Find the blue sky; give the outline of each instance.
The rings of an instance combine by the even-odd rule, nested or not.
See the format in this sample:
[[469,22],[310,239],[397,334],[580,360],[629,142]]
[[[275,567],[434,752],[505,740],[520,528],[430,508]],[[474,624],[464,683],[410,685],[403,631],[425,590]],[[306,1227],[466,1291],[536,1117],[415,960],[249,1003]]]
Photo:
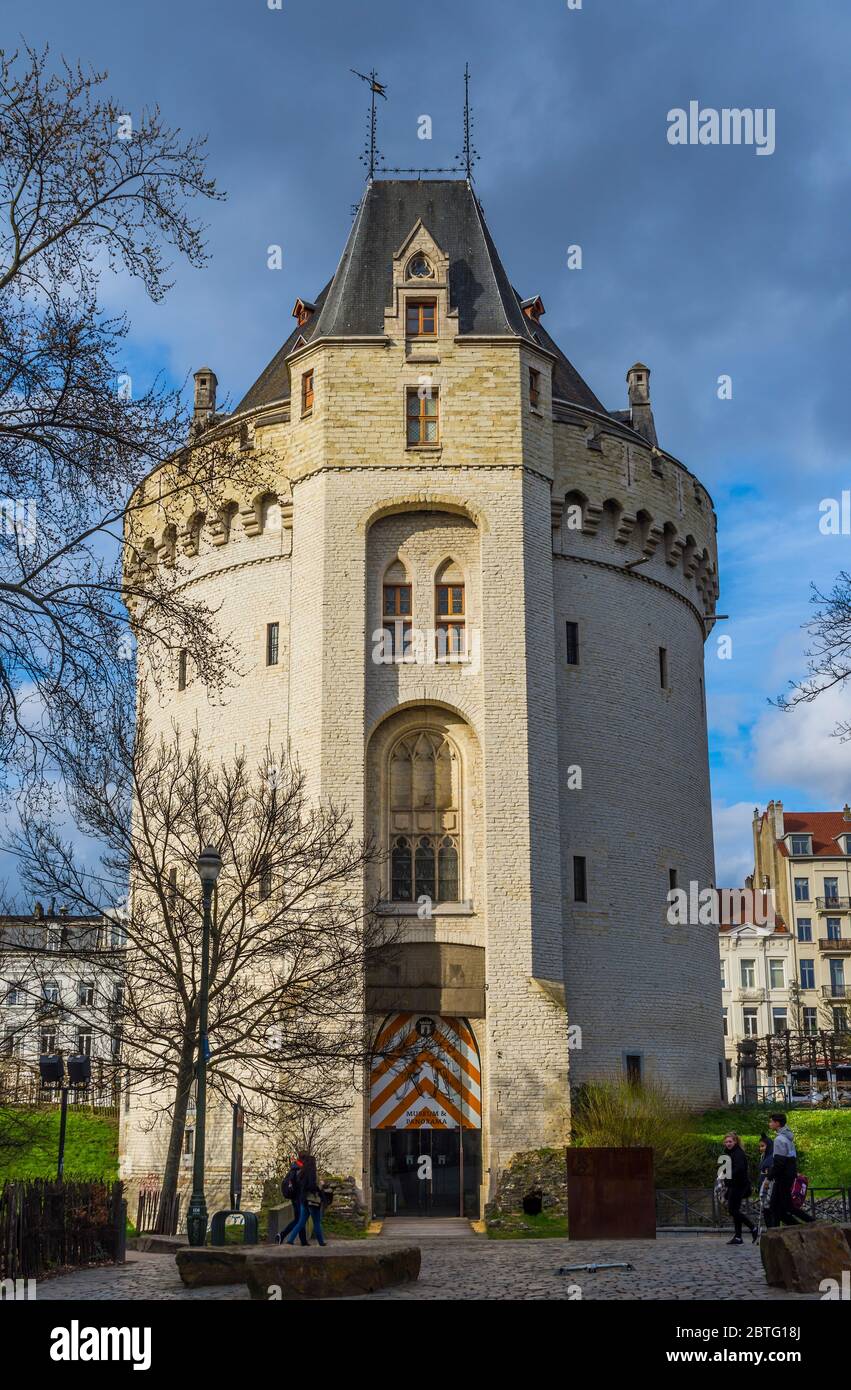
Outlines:
[[[779,795],[788,809],[829,808],[851,799],[851,749],[830,737],[844,695],[784,717],[767,704],[802,670],[810,579],[826,586],[849,559],[849,537],[821,535],[818,503],[851,487],[846,426],[851,189],[847,53],[851,47],[851,6],[840,0],[583,0],[579,10],[560,0],[432,0],[423,8],[390,0],[282,0],[279,11],[263,0],[151,0],[132,8],[106,0],[46,0],[24,8],[3,0],[4,32],[110,71],[109,87],[129,113],[158,102],[169,122],[209,136],[210,167],[229,199],[207,209],[211,263],[202,273],[176,265],[174,291],[157,307],[123,277],[104,283],[104,303],[127,309],[133,324],[127,366],[138,379],[160,368],[181,382],[201,364],[214,367],[224,395],[234,404],[290,332],[293,301],[317,293],[336,265],[362,185],[367,92],[348,70],[377,68],[391,98],[380,106],[380,142],[388,164],[449,164],[460,149],[464,62],[472,67],[478,194],[510,277],[523,294],[542,294],[547,328],[609,408],[626,406],[625,371],[638,358],[652,367],[653,401],[661,443],[695,470],[713,496],[719,519],[722,633],[732,637],[732,660],[720,660],[710,639],[707,672],[719,882],[739,882],[750,867],[751,808]],[[748,147],[671,146],[666,139],[668,110],[695,100],[708,107],[774,108],[777,150],[767,157]],[[267,246],[283,246],[283,270],[267,270]],[[566,248],[583,246],[583,270],[567,269]],[[420,115],[433,118],[432,142],[416,138]],[[732,377],[732,400],[717,399],[720,374]]]

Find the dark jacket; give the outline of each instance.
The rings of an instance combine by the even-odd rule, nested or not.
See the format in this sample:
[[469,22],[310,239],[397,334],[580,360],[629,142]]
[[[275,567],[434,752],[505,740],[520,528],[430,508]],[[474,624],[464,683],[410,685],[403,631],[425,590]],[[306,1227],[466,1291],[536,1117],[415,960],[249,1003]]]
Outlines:
[[314,1195],[319,1193],[316,1163],[314,1159],[306,1158],[296,1177],[297,1199],[301,1202],[307,1201],[309,1195]]
[[729,1153],[731,1164],[731,1176],[726,1182],[728,1196],[735,1195],[746,1196],[750,1191],[751,1186],[748,1171],[748,1166],[746,1154],[740,1145],[736,1145]]
[[770,1175],[773,1159],[773,1141],[768,1141],[765,1151],[761,1158],[759,1168],[759,1176],[760,1182]]

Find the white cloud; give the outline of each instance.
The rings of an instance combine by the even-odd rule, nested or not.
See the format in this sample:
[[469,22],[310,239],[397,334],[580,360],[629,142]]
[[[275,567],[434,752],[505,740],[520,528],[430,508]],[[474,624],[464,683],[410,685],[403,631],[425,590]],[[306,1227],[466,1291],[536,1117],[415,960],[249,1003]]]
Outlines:
[[719,887],[740,887],[744,885],[745,877],[753,872],[752,824],[753,802],[741,802],[729,805],[716,800],[713,804],[713,817],[716,869],[716,882]]
[[772,708],[761,716],[753,730],[754,768],[759,781],[769,786],[801,789],[800,804],[789,809],[839,809],[851,796],[851,742],[842,742],[832,733],[838,722],[851,720],[851,703],[848,692],[834,687],[811,703],[800,706],[786,714]]

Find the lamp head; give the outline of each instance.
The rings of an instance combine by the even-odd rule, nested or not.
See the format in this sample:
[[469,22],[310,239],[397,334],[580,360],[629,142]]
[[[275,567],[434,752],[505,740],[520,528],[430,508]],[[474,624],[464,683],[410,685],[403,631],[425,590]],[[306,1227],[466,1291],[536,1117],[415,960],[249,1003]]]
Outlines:
[[197,862],[197,866],[202,885],[215,885],[222,867],[222,859],[216,848],[209,844],[201,852]]

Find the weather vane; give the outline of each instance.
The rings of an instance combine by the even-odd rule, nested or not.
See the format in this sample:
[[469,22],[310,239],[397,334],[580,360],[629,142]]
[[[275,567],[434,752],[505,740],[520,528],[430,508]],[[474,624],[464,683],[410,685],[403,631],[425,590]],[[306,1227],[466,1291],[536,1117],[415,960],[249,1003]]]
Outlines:
[[377,72],[373,69],[368,76],[356,70],[349,70],[360,79],[369,84],[371,93],[371,104],[368,142],[361,159],[367,166],[370,180],[374,177],[377,153],[377,129],[376,94],[387,100],[386,86],[378,81]]
[[460,162],[452,166],[434,167],[389,167],[384,162],[377,145],[377,122],[376,95],[387,100],[387,86],[379,81],[377,73],[374,69],[368,75],[353,69],[349,71],[370,86],[371,102],[368,127],[368,136],[361,162],[367,167],[369,181],[373,180],[377,171],[383,174],[456,174],[465,173],[468,180],[473,179],[473,166],[480,159],[472,141],[473,116],[470,101],[470,64],[466,64],[464,73],[465,93],[463,127],[464,135],[463,152],[455,157]]

